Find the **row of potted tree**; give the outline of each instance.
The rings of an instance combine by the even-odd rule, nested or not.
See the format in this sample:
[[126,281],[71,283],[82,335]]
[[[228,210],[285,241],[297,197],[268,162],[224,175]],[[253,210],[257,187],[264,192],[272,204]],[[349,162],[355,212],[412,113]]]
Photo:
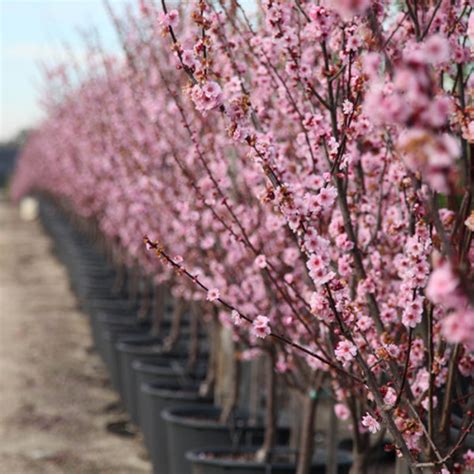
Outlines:
[[353,472],[365,472],[373,438],[377,444],[388,436],[390,448],[412,469],[448,472],[472,468],[472,386],[474,341],[472,211],[474,169],[472,160],[474,83],[470,74],[474,21],[468,1],[263,1],[254,11],[233,0],[215,2],[200,0],[174,8],[145,0],[120,15],[108,8],[125,53],[120,57],[107,54],[94,34],[87,38],[89,52],[85,66],[70,53],[69,63],[46,69],[47,86],[43,100],[49,116],[24,148],[12,188],[16,197],[35,190],[45,192],[61,201],[78,216],[95,222],[116,264],[150,276],[156,287],[172,292],[176,307],[191,308],[198,319],[211,327],[208,382],[213,383],[221,363],[222,419],[228,418],[242,399],[237,376],[241,359],[266,358],[265,434],[253,460],[268,462],[278,440],[278,393],[297,393],[305,411],[291,437],[298,452],[297,473],[309,472],[313,457],[318,395],[324,389],[339,420],[350,420],[353,444]]

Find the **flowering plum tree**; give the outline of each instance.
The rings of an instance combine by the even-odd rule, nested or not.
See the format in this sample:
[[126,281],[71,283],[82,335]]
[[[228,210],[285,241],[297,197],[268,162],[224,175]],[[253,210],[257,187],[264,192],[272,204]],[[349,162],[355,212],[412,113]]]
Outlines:
[[275,370],[287,386],[305,394],[307,414],[300,441],[299,474],[308,472],[312,455],[315,406],[314,390],[324,385],[331,394],[338,418],[353,420],[354,472],[366,471],[370,434],[389,434],[397,454],[415,471],[426,468],[445,473],[473,467],[472,439],[474,354],[473,207],[474,82],[470,63],[474,41],[474,14],[468,1],[362,1],[264,0],[255,19],[235,0],[215,2],[199,0],[176,9],[142,0],[136,13],[130,9],[122,18],[111,12],[125,52],[125,60],[106,55],[98,44],[92,44],[85,71],[73,63],[48,72],[49,89],[44,99],[50,116],[25,146],[12,191],[17,196],[36,189],[67,201],[76,214],[93,219],[127,265],[139,265],[182,300],[199,302],[204,319],[216,319],[232,330],[237,344],[264,351],[271,362],[267,400],[267,432],[261,457],[268,457],[275,442]]

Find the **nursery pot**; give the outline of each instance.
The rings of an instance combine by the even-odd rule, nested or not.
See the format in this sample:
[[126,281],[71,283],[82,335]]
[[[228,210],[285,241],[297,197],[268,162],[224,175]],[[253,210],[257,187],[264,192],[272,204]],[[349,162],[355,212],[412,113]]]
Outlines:
[[188,363],[187,359],[174,359],[157,357],[156,359],[148,360],[138,359],[132,362],[132,367],[135,372],[136,383],[139,391],[142,385],[146,383],[163,384],[174,384],[177,386],[187,386],[198,383],[205,378],[207,366],[205,359],[198,359],[196,366],[192,369],[188,368]]
[[143,430],[143,424],[146,424],[148,418],[146,414],[143,416],[140,404],[142,400],[140,394],[141,388],[144,384],[151,383],[155,385],[166,385],[170,384],[174,387],[185,387],[196,386],[205,378],[206,372],[206,363],[203,359],[199,360],[194,369],[190,370],[187,366],[188,361],[184,359],[157,358],[156,360],[149,361],[140,359],[133,361],[132,368],[135,373],[136,387],[137,391],[136,398],[138,406],[137,411],[138,414],[137,423]]
[[151,323],[147,320],[140,320],[135,316],[118,316],[106,313],[101,313],[94,319],[96,330],[96,346],[101,354],[105,359],[105,355],[103,350],[104,346],[104,336],[106,332],[110,332],[118,334],[126,334],[127,332],[131,334],[147,334],[151,328]]
[[131,328],[115,329],[103,329],[101,336],[101,355],[103,355],[104,362],[108,370],[113,387],[120,392],[120,369],[117,350],[115,346],[118,341],[135,336],[141,337],[147,335],[147,332],[138,327],[129,327]]
[[[213,405],[200,405],[188,407],[172,407],[163,411],[162,416],[166,423],[166,427],[169,467],[169,474],[191,474],[191,464],[185,455],[188,450],[211,446],[216,447],[227,447],[247,445],[257,445],[263,441],[264,427],[260,423],[256,426],[250,426],[244,416],[235,416],[230,423],[226,424],[219,421],[221,410]],[[277,437],[286,441],[288,437],[288,429],[281,429]]]
[[[293,474],[296,472],[297,454],[289,449],[284,447],[278,447],[272,452],[271,460],[267,463],[260,463],[256,462],[254,457],[259,447],[246,447],[235,449],[214,447],[212,448],[196,449],[186,452],[186,460],[192,465],[191,474]],[[325,472],[326,454],[324,450],[317,450],[313,457],[313,462],[310,470],[311,474],[320,474]],[[337,472],[341,474],[349,472],[352,461],[350,456],[347,452],[341,451],[337,451],[337,458],[338,466]]]
[[[162,341],[149,333],[151,329],[150,323],[147,321],[139,322],[137,318],[129,315],[123,316],[112,315],[108,313],[101,313],[96,320],[99,327],[98,332],[101,333],[99,339],[98,346],[103,346],[103,358],[109,370],[110,375],[114,388],[121,393],[119,355],[115,344],[120,341],[128,342],[143,341]],[[171,323],[168,319],[162,322],[162,327],[164,331],[169,330]]]
[[137,333],[133,331],[125,330],[123,332],[105,331],[103,335],[103,339],[105,348],[104,350],[106,354],[105,358],[108,368],[109,366],[110,377],[115,388],[122,397],[122,387],[121,378],[120,359],[119,352],[116,345],[120,342],[151,341],[150,340],[155,341],[159,339],[147,333],[143,334],[142,332]]
[[110,299],[89,299],[84,303],[84,307],[87,313],[89,313],[92,319],[95,319],[99,313],[106,312],[117,315],[121,315],[126,316],[134,313],[138,308],[138,306],[127,299],[117,299],[111,295]]
[[150,360],[167,359],[184,360],[188,357],[185,351],[177,349],[170,352],[163,352],[162,339],[149,337],[147,339],[123,342],[123,341],[116,344],[117,351],[119,355],[120,379],[120,391],[123,401],[132,421],[137,425],[138,419],[137,386],[135,372],[132,367],[133,360],[152,361]]
[[150,323],[146,321],[139,321],[136,316],[124,315],[114,315],[106,313],[101,313],[91,320],[91,326],[94,343],[99,353],[105,361],[106,357],[105,350],[105,342],[104,335],[108,332],[119,334],[146,334],[150,329]]
[[139,415],[141,426],[145,441],[145,444],[149,452],[153,467],[153,474],[169,474],[169,465],[167,445],[166,427],[164,421],[161,416],[161,412],[166,408],[173,406],[182,406],[180,407],[193,406],[202,403],[210,404],[213,401],[209,398],[203,398],[198,394],[198,384],[184,385],[173,383],[144,383],[140,386],[139,401]]

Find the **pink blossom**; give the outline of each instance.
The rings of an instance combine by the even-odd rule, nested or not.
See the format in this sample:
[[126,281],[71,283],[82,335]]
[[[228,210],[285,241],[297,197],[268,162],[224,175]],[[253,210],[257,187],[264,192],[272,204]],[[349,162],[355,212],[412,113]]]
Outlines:
[[213,288],[208,290],[207,297],[206,299],[209,301],[215,301],[219,299],[220,297],[220,293],[218,289],[217,288]]
[[[447,121],[452,110],[452,105],[451,101],[448,97],[444,96],[437,96],[430,104],[425,113],[422,114],[423,119],[431,126],[435,128],[442,127]],[[457,149],[453,149],[453,154],[457,154]],[[453,143],[453,147],[457,147],[457,145]]]
[[308,258],[307,265],[307,266],[311,273],[320,269],[324,269],[326,265],[326,261],[320,255],[312,254],[309,259]]
[[351,257],[348,255],[344,255],[338,259],[338,270],[339,274],[343,277],[348,277],[350,274],[352,270],[351,263]]
[[474,143],[474,120],[471,120],[468,124],[462,127],[462,137],[470,143]]
[[160,23],[162,26],[175,28],[178,26],[179,22],[179,15],[178,11],[174,9],[174,10],[169,11],[166,15],[165,13],[161,13],[160,18]]
[[188,68],[193,68],[196,64],[195,56],[193,51],[187,49],[182,52],[182,60],[185,66],[190,67]]
[[464,223],[468,229],[472,232],[474,232],[474,211],[472,211],[468,218],[464,221]]
[[263,269],[267,267],[267,263],[265,255],[258,255],[255,260],[255,264],[258,268]]
[[352,16],[361,14],[365,12],[370,6],[370,0],[333,0],[328,2],[328,6],[335,9],[343,18],[347,20],[351,18]]
[[445,262],[431,273],[425,292],[426,296],[434,303],[443,303],[454,293],[459,284],[459,278],[454,273],[449,262]]
[[215,238],[211,235],[207,236],[201,241],[201,248],[205,250],[209,250],[210,249],[214,246],[215,242]]
[[345,363],[349,362],[353,360],[357,353],[357,349],[355,345],[347,339],[342,339],[337,345],[335,351],[336,358],[341,362]]
[[472,354],[465,354],[464,356],[460,358],[458,365],[458,368],[461,374],[465,377],[473,377],[474,375],[474,355]]
[[400,354],[400,350],[398,346],[390,343],[384,346],[385,349],[389,355],[391,357],[395,359],[398,358],[399,354]]
[[208,97],[217,97],[221,95],[222,94],[222,90],[218,83],[214,81],[207,81],[202,87],[202,92]]
[[[424,398],[421,403],[422,407],[427,411],[429,410],[429,398],[428,396]],[[436,408],[438,403],[438,398],[435,396],[433,396],[432,399],[432,404],[433,408]]]
[[451,135],[446,133],[442,134],[434,134],[430,130],[419,127],[414,127],[402,133],[399,137],[397,145],[407,166],[413,171],[421,171],[429,184],[436,190],[440,192],[449,192],[446,180],[446,170],[450,168],[459,156],[460,150],[458,141]]
[[279,357],[276,363],[275,368],[278,373],[284,373],[288,371],[290,365],[284,356],[279,356]]
[[[346,45],[346,49],[344,49],[348,52],[357,52],[357,50],[361,47],[362,43],[361,39],[355,35],[350,35],[347,39]],[[343,112],[344,110],[344,104],[343,106]]]
[[244,321],[240,314],[236,310],[232,310],[231,313],[231,319],[234,325],[238,326],[242,325],[243,320]]
[[252,321],[252,333],[255,337],[260,338],[265,338],[271,333],[271,329],[269,323],[269,318],[263,315],[259,315]]
[[353,104],[351,101],[347,100],[345,100],[342,105],[342,109],[344,114],[346,115],[350,115],[352,113],[353,109]]
[[373,416],[368,413],[366,413],[363,417],[361,421],[362,425],[368,429],[372,434],[377,433],[380,429],[380,424]]
[[444,133],[431,145],[429,145],[426,149],[429,154],[429,163],[433,166],[449,166],[459,157],[460,151],[459,141],[450,134]]
[[317,196],[317,201],[318,203],[321,207],[326,209],[331,207],[334,203],[337,196],[337,192],[334,186],[329,186],[325,188],[322,188]]
[[474,47],[474,11],[472,11],[469,17],[468,24],[468,34],[472,47]]
[[474,469],[474,450],[470,449],[464,454],[464,456],[463,457],[465,465],[465,467],[469,470],[470,470]]
[[349,251],[353,249],[354,247],[354,243],[348,238],[347,234],[343,233],[337,236],[335,240],[337,247],[340,248],[345,251]]
[[369,52],[363,55],[363,70],[365,74],[372,78],[376,77],[379,71],[381,64],[381,58],[380,54],[373,52]]
[[423,298],[419,296],[413,300],[406,305],[403,312],[402,317],[402,323],[406,326],[412,328],[416,327],[420,323],[422,319],[423,309]]
[[334,14],[322,6],[312,5],[308,12],[309,16],[312,21],[306,28],[306,34],[312,38],[316,40],[324,38],[328,35],[335,21]]
[[258,359],[262,354],[262,351],[258,348],[250,348],[252,349],[248,349],[241,352],[241,360],[245,361],[249,361]]
[[447,340],[453,343],[463,343],[470,351],[474,350],[474,310],[470,309],[459,310],[446,317],[442,322],[442,331]]
[[397,397],[397,393],[393,387],[388,387],[386,393],[384,397],[384,403],[389,406],[393,406],[395,404]]
[[411,431],[407,430],[404,433],[404,438],[408,448],[411,450],[418,451],[419,449],[420,438],[424,435],[423,434],[421,430],[416,430]]
[[337,417],[337,418],[341,420],[345,420],[349,419],[350,415],[350,411],[346,404],[340,403],[336,403],[334,406],[334,410]]
[[212,81],[208,81],[203,85],[197,84],[192,88],[191,93],[191,97],[196,106],[197,109],[202,112],[205,113],[219,107],[222,103],[223,99],[222,90],[217,82]]
[[424,368],[416,372],[416,377],[414,381],[411,386],[414,394],[417,396],[421,396],[423,394],[428,390],[429,386],[430,375],[428,371]]
[[310,272],[310,275],[314,284],[318,287],[324,285],[334,279],[336,275],[333,271],[329,271],[322,268],[320,268]]
[[425,42],[423,46],[423,51],[426,56],[427,61],[431,64],[437,64],[445,62],[449,60],[450,56],[450,50],[449,43],[446,37],[439,34],[436,34],[429,37]]

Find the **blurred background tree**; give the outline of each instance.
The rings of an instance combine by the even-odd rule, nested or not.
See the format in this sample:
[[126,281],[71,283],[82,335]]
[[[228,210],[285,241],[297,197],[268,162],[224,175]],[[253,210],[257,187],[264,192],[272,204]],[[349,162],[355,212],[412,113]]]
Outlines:
[[22,145],[24,144],[31,130],[32,129],[23,129],[13,138],[7,141],[0,142],[0,188],[5,187],[14,168],[17,154]]

